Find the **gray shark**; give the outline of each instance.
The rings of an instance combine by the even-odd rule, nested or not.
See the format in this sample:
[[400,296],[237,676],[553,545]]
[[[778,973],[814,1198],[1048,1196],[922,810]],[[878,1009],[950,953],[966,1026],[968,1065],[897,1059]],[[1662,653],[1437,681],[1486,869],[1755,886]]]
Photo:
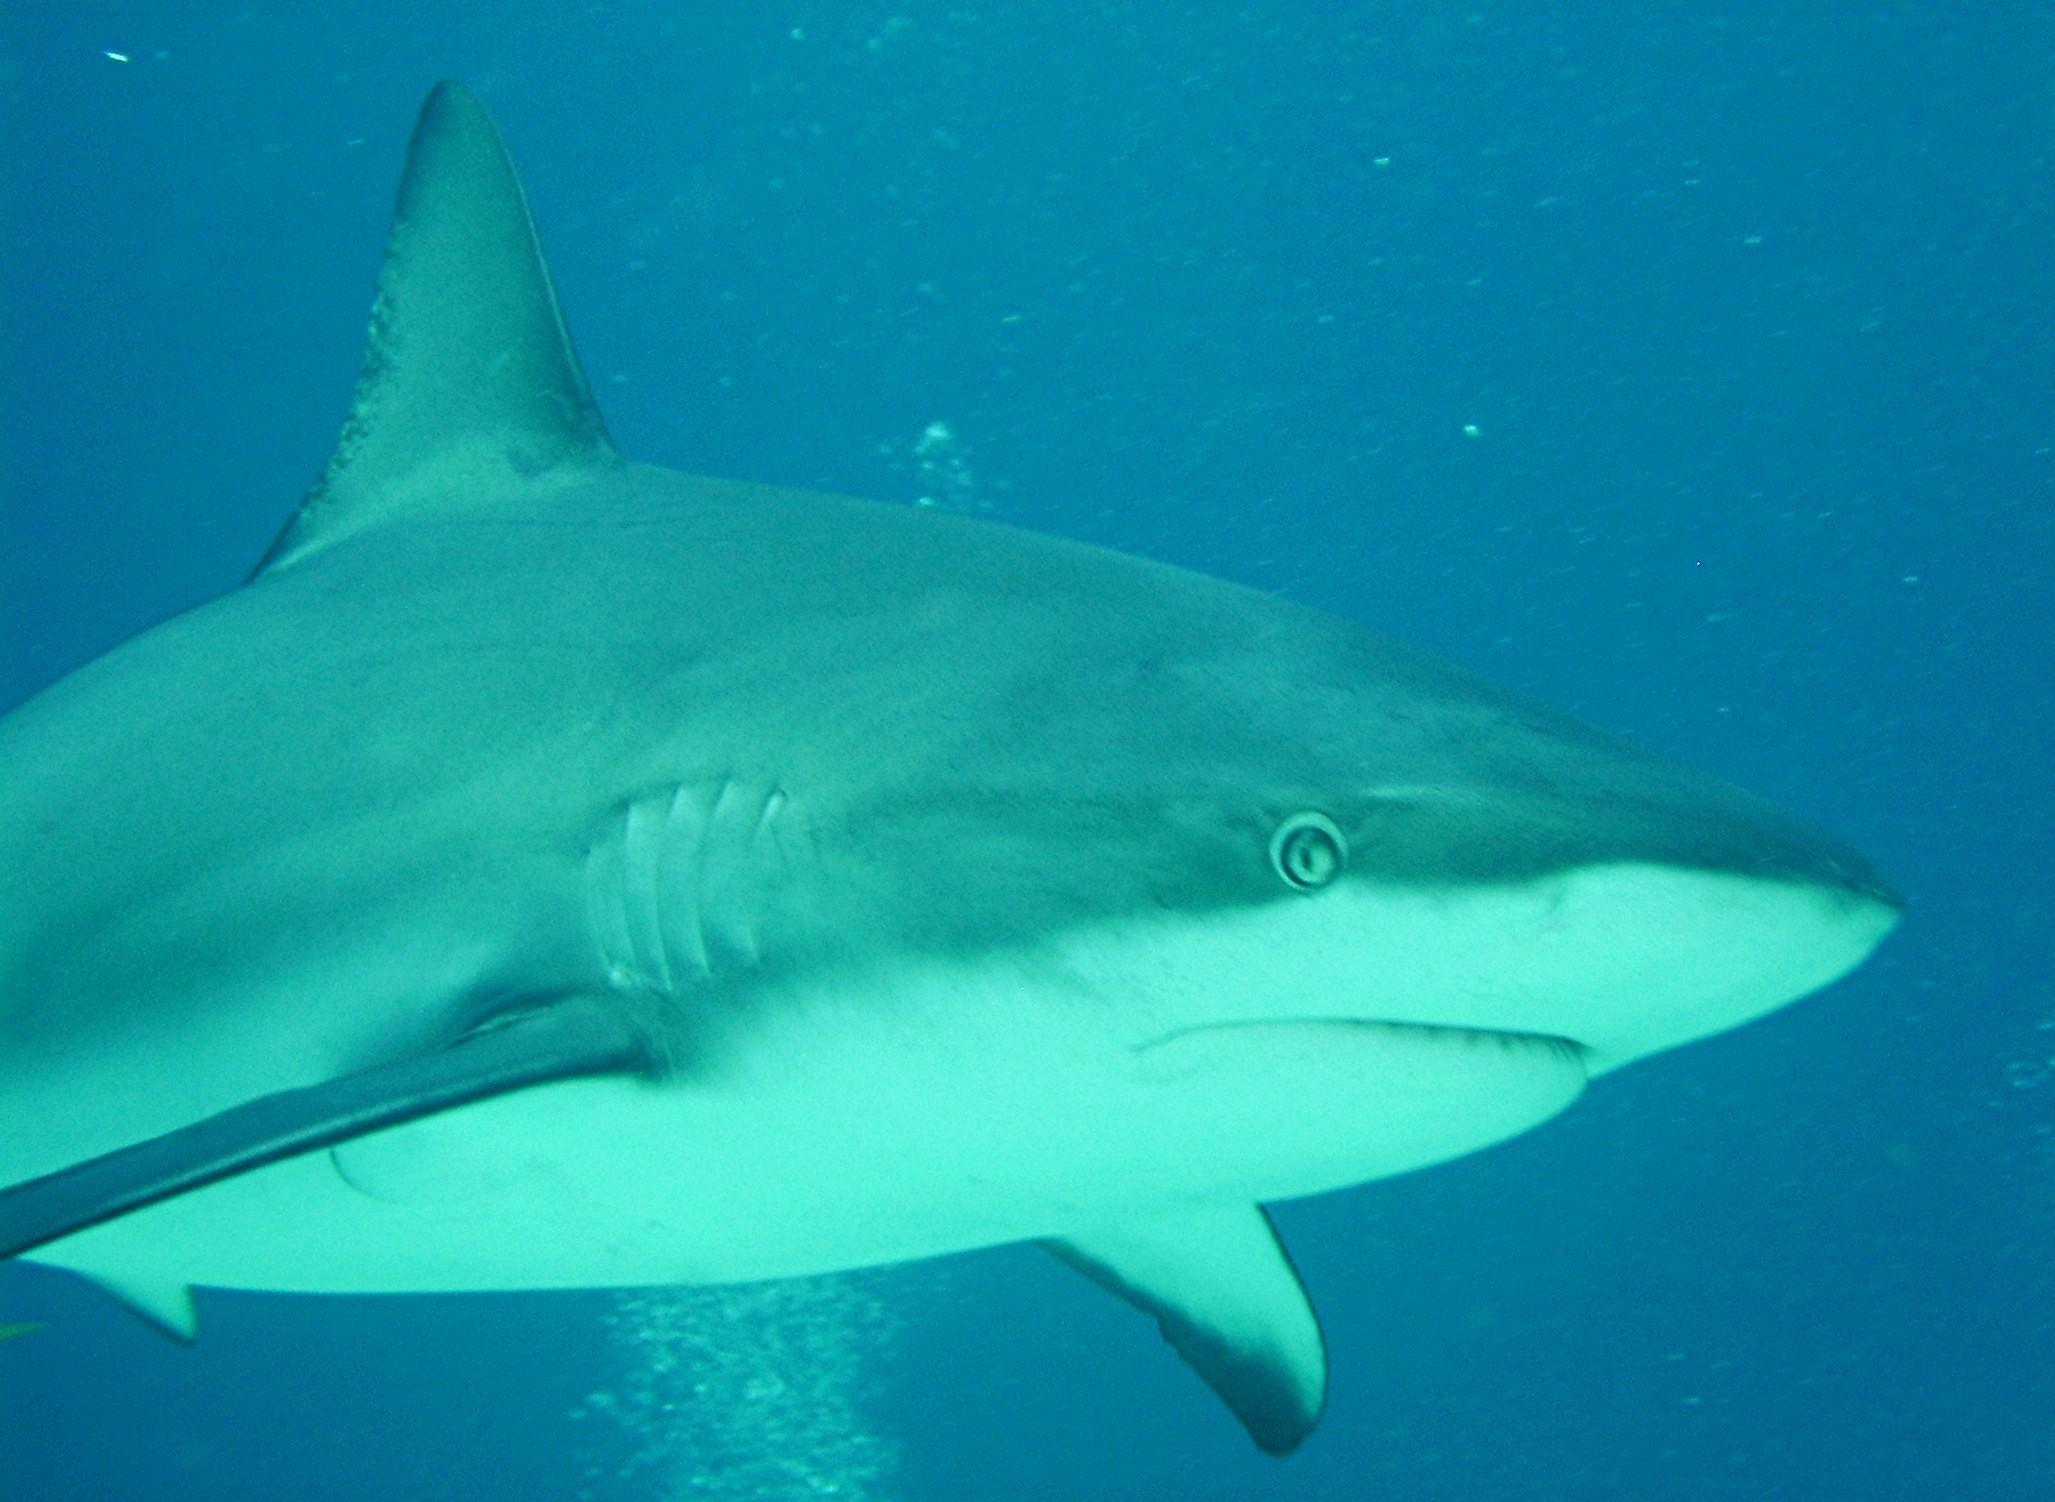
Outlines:
[[1358,625],[1180,569],[957,515],[682,474],[626,461],[610,442],[573,353],[512,163],[478,101],[448,83],[430,95],[411,145],[355,403],[333,460],[245,586],[124,643],[0,719],[0,1251],[72,1268],[189,1335],[192,1284],[322,1292],[590,1287],[781,1278],[1036,1239],[1146,1312],[1270,1452],[1291,1450],[1318,1419],[1327,1373],[1318,1322],[1261,1205],[1406,1172],[1486,1147],[1553,1117],[1599,1074],[1778,1009],[1855,967],[1898,920],[1899,899],[1860,855],[1765,802]]

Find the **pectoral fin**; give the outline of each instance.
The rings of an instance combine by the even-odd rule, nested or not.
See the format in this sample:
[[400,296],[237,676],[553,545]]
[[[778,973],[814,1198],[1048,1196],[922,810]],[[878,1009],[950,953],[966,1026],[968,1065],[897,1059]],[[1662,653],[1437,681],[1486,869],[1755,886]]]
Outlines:
[[1324,1406],[1327,1356],[1317,1319],[1294,1267],[1261,1206],[1218,1207],[1047,1241],[1056,1255],[1155,1319],[1164,1337],[1238,1417],[1261,1450],[1274,1455],[1288,1454],[1311,1432]]
[[[641,1072],[650,1066],[643,1042],[619,1015],[596,1002],[576,997],[535,1010],[430,1054],[409,1057],[313,1085],[260,1097],[198,1122],[0,1191],[0,1258],[10,1257],[154,1203],[275,1162],[460,1104],[555,1080],[592,1074]],[[162,1316],[162,1301],[123,1295],[171,1329],[182,1321]]]

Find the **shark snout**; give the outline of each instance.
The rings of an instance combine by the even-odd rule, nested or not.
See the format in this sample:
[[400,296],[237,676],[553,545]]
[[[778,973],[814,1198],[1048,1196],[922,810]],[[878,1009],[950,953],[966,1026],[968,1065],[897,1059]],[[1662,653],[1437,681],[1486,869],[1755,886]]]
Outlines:
[[[1869,868],[1799,878],[1625,863],[1574,872],[1557,887],[1551,917],[1531,934],[1528,1005],[1514,1005],[1510,1021],[1522,1029],[1567,1037],[1582,1048],[1593,1076],[1637,1059],[1743,1025],[1826,987],[1860,964],[1898,923],[1903,900]],[[1519,990],[1519,961],[1501,965],[1500,980]]]

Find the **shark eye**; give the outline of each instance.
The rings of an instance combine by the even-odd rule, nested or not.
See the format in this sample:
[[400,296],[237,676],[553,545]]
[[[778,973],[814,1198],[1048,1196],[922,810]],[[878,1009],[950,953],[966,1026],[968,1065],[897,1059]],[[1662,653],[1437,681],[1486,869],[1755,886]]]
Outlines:
[[1305,811],[1288,816],[1279,826],[1271,839],[1269,853],[1274,869],[1287,885],[1300,892],[1313,892],[1325,888],[1340,876],[1347,863],[1347,844],[1341,832],[1331,819],[1317,812]]

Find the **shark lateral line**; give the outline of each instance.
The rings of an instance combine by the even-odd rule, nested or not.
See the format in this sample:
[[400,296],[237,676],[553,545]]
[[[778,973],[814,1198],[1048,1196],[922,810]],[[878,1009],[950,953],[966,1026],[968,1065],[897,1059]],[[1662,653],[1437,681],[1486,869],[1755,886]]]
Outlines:
[[1549,1120],[1601,1072],[1767,1014],[1854,968],[1897,922],[1899,900],[1860,855],[1747,794],[1352,623],[1174,568],[960,516],[680,474],[626,461],[610,443],[572,349],[512,164],[478,101],[447,83],[428,98],[411,145],[353,409],[330,465],[245,586],[130,640],[0,718],[0,1253],[70,1267],[188,1335],[193,1284],[316,1292],[552,1288],[773,1279],[1035,1239],[1148,1314],[1268,1452],[1292,1450],[1322,1410],[1327,1360],[1312,1306],[1261,1205],[1402,1173],[1480,1149]]

